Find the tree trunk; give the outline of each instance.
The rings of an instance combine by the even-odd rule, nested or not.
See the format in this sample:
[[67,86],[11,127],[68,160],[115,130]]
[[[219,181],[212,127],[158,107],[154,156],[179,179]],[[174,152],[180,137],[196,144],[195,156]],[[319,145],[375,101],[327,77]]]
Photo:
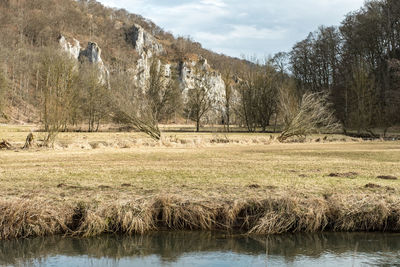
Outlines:
[[229,99],[227,100],[226,109],[226,120],[227,132],[230,132],[230,108]]
[[264,133],[266,132],[267,125],[264,121],[261,126],[262,129],[261,132]]
[[34,139],[34,137],[32,133],[29,133],[26,139],[26,141],[23,147],[23,149],[28,149],[32,147]]

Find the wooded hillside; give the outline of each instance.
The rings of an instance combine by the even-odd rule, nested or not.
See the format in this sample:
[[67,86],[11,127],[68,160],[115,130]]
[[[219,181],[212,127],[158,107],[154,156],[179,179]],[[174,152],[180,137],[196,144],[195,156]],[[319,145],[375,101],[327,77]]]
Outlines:
[[[151,122],[153,128],[159,122],[171,122],[171,118],[195,122],[198,130],[202,123],[224,123],[228,132],[230,124],[240,125],[250,131],[267,131],[267,126],[291,132],[294,124],[304,132],[293,132],[299,136],[320,125],[321,117],[306,125],[314,115],[325,113],[336,130],[352,131],[377,136],[376,128],[385,131],[400,123],[400,3],[395,0],[377,0],[367,1],[362,9],[347,14],[340,26],[321,27],[293,46],[292,51],[279,53],[266,59],[238,59],[208,51],[190,38],[176,37],[141,16],[122,10],[107,8],[94,0],[2,0],[0,6],[0,105],[4,121],[43,123],[45,129],[49,129],[51,123],[59,130],[84,123],[89,131],[96,131],[103,122],[133,123]],[[96,78],[95,69],[86,62],[81,62],[78,72],[71,61],[60,53],[59,36],[64,36],[68,40],[78,39],[83,44],[90,42],[102,49],[101,56],[111,76],[106,85]],[[130,39],[132,28],[135,24],[139,25],[163,47],[163,53],[148,64],[150,78],[146,89],[138,87],[130,73],[142,56],[135,49]],[[178,80],[184,69],[191,75],[193,88],[185,92]],[[212,77],[220,79],[225,88],[220,92],[212,92]],[[180,68],[175,68],[166,80],[162,73],[171,62]],[[213,122],[205,115],[211,111],[215,112]],[[199,70],[185,68],[193,63]],[[219,95],[218,99],[209,98],[212,93]],[[306,99],[315,101],[304,106]],[[324,112],[317,111],[316,106],[324,108]],[[203,71],[215,73],[210,76]]]

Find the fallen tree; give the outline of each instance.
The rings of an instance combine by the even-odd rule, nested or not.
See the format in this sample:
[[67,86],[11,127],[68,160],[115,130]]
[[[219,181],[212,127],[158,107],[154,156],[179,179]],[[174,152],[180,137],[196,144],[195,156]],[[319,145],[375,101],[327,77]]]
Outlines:
[[5,149],[9,150],[12,149],[12,145],[7,141],[3,139],[1,143],[0,141],[0,149]]
[[114,116],[117,121],[123,123],[131,125],[133,128],[137,130],[146,134],[155,140],[160,140],[161,138],[161,134],[160,129],[159,129],[157,120],[154,119],[149,116],[142,115],[140,117],[131,113],[124,111],[120,109],[116,112]]

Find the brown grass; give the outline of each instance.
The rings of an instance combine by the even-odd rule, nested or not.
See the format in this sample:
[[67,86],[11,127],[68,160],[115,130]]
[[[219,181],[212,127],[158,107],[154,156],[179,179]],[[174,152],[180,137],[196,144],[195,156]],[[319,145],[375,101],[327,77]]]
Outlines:
[[[140,234],[161,229],[185,229],[242,231],[251,234],[268,234],[289,232],[342,231],[398,231],[400,227],[400,181],[377,179],[378,176],[400,176],[400,142],[363,142],[348,140],[341,136],[313,136],[304,143],[279,144],[268,134],[203,134],[179,133],[171,135],[165,143],[156,143],[137,133],[62,133],[59,140],[61,149],[0,150],[0,239],[59,234],[82,236],[91,236],[108,233]],[[0,132],[12,144],[22,143],[30,129],[26,128]],[[102,145],[95,149],[90,145],[92,141]],[[315,138],[320,138],[320,142],[314,142]]]
[[295,197],[277,198],[267,198],[263,200],[244,200],[240,202],[216,202],[212,203],[200,202],[194,202],[176,197],[164,196],[151,200],[143,201],[139,200],[131,203],[121,204],[114,203],[98,206],[65,206],[61,208],[46,202],[42,203],[30,201],[18,202],[5,202],[1,203],[0,239],[49,235],[58,234],[76,235],[86,237],[99,235],[103,233],[136,234],[141,234],[162,229],[183,230],[183,229],[244,231],[250,234],[264,235],[291,232],[344,231],[398,231],[400,227],[400,217],[399,200],[393,198],[385,200],[380,200],[375,197],[366,196],[349,199],[338,195],[325,199],[321,198],[301,199]]

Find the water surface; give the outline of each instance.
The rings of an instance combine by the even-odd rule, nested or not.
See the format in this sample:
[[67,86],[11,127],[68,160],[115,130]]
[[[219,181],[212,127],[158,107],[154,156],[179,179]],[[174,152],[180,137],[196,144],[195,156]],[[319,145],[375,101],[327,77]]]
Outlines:
[[286,266],[400,266],[400,234],[364,233],[330,233],[308,234],[289,234],[265,237],[258,237],[234,236],[216,232],[159,232],[146,235],[128,237],[124,236],[107,235],[93,238],[80,239],[57,237],[52,237],[5,241],[0,241],[0,266],[6,266],[136,266]]

